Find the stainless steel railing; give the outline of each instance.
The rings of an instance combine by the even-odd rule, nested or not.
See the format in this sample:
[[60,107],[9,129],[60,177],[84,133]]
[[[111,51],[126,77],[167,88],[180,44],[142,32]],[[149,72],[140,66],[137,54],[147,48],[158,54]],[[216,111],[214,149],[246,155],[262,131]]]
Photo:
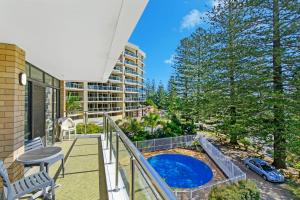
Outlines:
[[[127,171],[127,180],[129,184],[129,192],[131,200],[135,199],[143,199],[147,197],[147,199],[153,199],[174,200],[176,199],[175,195],[165,182],[161,178],[157,173],[151,166],[144,157],[141,153],[116,124],[110,117],[106,112],[103,117],[103,121],[104,131],[106,142],[106,148],[110,150],[110,161],[112,161],[112,155],[114,152],[115,160],[115,174],[116,181],[115,190],[119,190],[119,170],[126,165],[130,166],[130,170]],[[138,187],[141,182],[145,182],[144,186],[135,190],[135,187]],[[147,193],[143,198],[141,197],[142,193],[141,191],[146,190],[147,187]],[[130,163],[122,166],[121,162],[125,162],[129,160]],[[124,151],[129,155],[127,160]],[[120,153],[122,157],[120,161]],[[121,147],[125,147],[122,150]],[[136,174],[138,170],[139,174]]]

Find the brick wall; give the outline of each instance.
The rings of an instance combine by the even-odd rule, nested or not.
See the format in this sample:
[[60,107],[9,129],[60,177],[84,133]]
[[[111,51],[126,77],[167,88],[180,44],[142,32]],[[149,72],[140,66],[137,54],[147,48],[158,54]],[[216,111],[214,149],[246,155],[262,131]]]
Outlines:
[[[24,118],[25,86],[21,86],[19,83],[19,75],[21,72],[25,72],[25,52],[21,49],[15,45],[10,44],[6,44],[0,43],[0,159],[4,161],[5,165],[8,169],[11,181],[18,179],[23,176],[23,166],[15,161],[18,156],[24,152]],[[0,187],[2,184],[0,182]]]

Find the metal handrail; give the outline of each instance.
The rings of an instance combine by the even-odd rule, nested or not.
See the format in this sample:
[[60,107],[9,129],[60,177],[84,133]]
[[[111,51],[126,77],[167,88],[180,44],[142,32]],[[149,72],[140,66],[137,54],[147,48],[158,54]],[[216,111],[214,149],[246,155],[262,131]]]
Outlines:
[[169,187],[161,178],[144,157],[141,153],[122,131],[115,123],[106,112],[104,115],[106,119],[104,121],[108,120],[111,126],[113,126],[117,133],[119,137],[123,142],[126,147],[130,152],[133,157],[150,181],[152,183],[148,186],[153,185],[158,194],[165,200],[176,200],[176,198],[174,194]]

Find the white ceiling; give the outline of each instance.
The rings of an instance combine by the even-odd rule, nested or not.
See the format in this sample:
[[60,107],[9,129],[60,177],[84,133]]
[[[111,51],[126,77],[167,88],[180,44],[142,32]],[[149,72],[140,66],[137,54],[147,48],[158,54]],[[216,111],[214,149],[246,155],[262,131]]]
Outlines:
[[130,36],[146,5],[149,0],[0,0],[0,42],[16,44],[26,51],[26,60],[52,75],[63,80],[98,81],[106,81],[108,78],[119,56]]

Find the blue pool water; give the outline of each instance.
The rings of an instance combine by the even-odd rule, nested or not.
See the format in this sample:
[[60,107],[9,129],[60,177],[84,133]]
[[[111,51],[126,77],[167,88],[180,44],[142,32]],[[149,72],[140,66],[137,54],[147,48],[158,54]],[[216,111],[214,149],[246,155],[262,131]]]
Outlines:
[[159,154],[148,158],[148,161],[152,166],[158,173],[166,182],[170,187],[179,188],[191,188],[203,185],[210,181],[213,177],[213,173],[210,167],[202,161],[201,161],[190,156],[179,154]]

